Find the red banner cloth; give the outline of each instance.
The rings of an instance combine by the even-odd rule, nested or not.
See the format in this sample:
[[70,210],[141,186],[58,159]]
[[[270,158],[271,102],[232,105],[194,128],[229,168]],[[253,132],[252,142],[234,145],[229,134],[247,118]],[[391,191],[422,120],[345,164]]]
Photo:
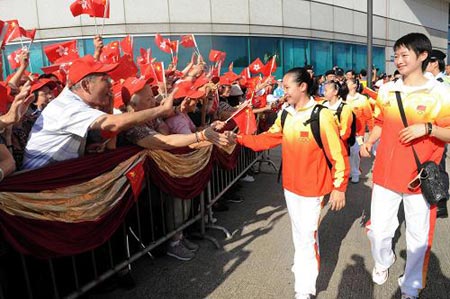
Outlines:
[[[212,157],[207,165],[201,170],[191,177],[185,178],[173,178],[165,172],[158,168],[158,167],[154,160],[149,157],[147,160],[147,170],[153,183],[164,192],[170,195],[184,199],[191,199],[199,195],[206,186],[212,175],[213,157]],[[170,152],[174,153],[185,153],[191,151],[185,147],[184,149],[178,149]]]
[[217,148],[214,148],[213,154],[215,160],[219,167],[226,170],[230,170],[234,169],[237,165],[238,160],[241,149],[241,147],[238,143],[235,148],[231,154],[226,153],[226,152]]
[[50,189],[60,188],[82,183],[90,180],[104,173],[113,169],[120,163],[142,150],[142,148],[135,146],[122,147],[112,151],[100,154],[95,154],[89,155],[76,159],[69,160],[57,163],[38,169],[7,177],[0,183],[0,191],[7,192],[37,192]]
[[5,239],[18,251],[26,255],[32,255],[39,258],[49,258],[74,255],[93,249],[101,245],[108,240],[124,220],[129,210],[134,203],[133,191],[129,190],[116,206],[96,221],[89,221],[77,223],[70,223],[55,221],[47,221],[31,219],[10,215],[0,210],[0,222],[1,230]]

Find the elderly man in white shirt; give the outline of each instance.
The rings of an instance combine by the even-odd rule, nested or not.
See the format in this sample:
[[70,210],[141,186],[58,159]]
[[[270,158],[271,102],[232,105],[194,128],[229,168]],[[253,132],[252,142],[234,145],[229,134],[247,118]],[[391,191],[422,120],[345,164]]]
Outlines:
[[109,65],[96,61],[90,54],[73,62],[69,70],[68,79],[68,87],[55,99],[44,110],[33,126],[25,151],[23,169],[33,169],[45,166],[54,162],[76,158],[84,154],[88,130],[100,130],[115,134],[136,125],[166,114],[173,109],[173,99],[172,94],[164,100],[163,104],[157,107],[137,112],[115,115],[102,112],[98,108],[108,106],[112,100],[111,83],[108,73],[116,68],[117,64]]

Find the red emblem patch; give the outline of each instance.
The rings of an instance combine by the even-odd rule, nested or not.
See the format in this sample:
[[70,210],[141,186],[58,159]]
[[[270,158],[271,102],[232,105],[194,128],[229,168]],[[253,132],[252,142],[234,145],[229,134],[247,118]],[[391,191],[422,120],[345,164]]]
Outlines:
[[426,110],[426,106],[424,105],[418,105],[416,108],[417,111],[424,112]]
[[305,138],[309,137],[309,132],[307,131],[301,131],[300,134],[301,139],[302,138],[307,137]]

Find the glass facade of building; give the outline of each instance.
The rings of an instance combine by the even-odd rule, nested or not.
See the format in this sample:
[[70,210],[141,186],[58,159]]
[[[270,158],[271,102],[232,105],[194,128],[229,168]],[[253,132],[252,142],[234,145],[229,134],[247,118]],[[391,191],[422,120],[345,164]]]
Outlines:
[[[265,64],[273,55],[277,54],[277,66],[276,77],[280,78],[284,72],[295,66],[303,66],[310,64],[314,66],[316,75],[323,73],[337,65],[346,70],[353,69],[358,72],[363,68],[366,68],[367,46],[347,43],[285,38],[258,37],[236,36],[217,36],[197,35],[196,39],[199,48],[204,57],[208,56],[210,49],[224,51],[228,54],[221,72],[227,71],[227,66],[234,61],[234,71],[238,73],[258,56]],[[171,59],[170,55],[162,52],[155,45],[153,36],[146,37],[134,37],[134,45],[135,57],[139,55],[139,48],[152,48],[153,57],[168,64]],[[31,72],[41,72],[40,67],[50,65],[42,49],[43,46],[57,42],[51,42],[36,42],[31,45]],[[383,47],[373,47],[373,60],[375,67],[379,68],[381,72],[385,72],[385,52]],[[83,55],[94,52],[93,44],[91,39],[79,39],[78,44],[79,54]],[[21,46],[19,44],[7,46],[2,56],[5,76],[12,72],[7,61],[7,55]],[[185,49],[180,46],[179,55],[179,69],[189,61],[192,53],[192,49]],[[104,45],[110,42],[122,38],[105,38]],[[173,35],[172,40],[180,37]]]

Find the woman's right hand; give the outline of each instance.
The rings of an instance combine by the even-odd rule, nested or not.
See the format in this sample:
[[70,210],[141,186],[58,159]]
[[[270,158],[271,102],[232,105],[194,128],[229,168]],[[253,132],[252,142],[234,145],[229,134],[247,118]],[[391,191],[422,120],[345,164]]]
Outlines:
[[365,143],[363,143],[360,147],[360,155],[363,157],[368,157],[372,156],[370,154],[372,148],[372,144],[371,144],[367,142]]

